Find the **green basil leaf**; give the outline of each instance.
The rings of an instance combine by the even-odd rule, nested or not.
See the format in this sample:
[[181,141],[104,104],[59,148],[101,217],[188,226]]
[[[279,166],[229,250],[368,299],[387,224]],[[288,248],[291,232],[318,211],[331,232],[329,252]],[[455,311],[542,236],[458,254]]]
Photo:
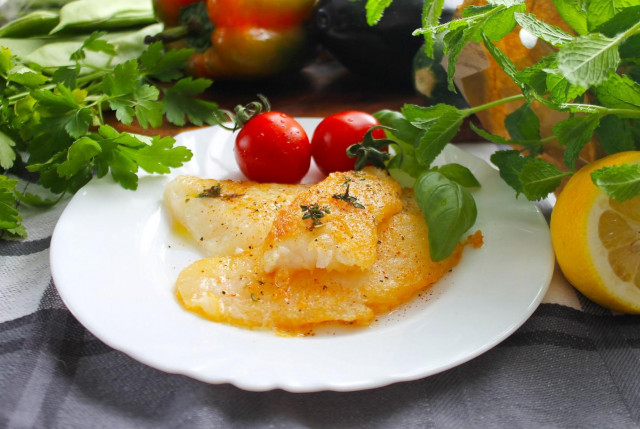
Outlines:
[[390,133],[398,139],[409,144],[416,146],[418,142],[417,140],[421,130],[413,125],[411,123],[403,114],[397,111],[389,110],[382,110],[374,113],[373,115],[378,121],[382,125],[393,129],[393,131],[387,129],[387,133]]
[[441,173],[434,171],[429,171],[420,176],[414,186],[414,194],[417,202],[422,211],[429,230],[428,234],[431,258],[435,261],[442,261],[452,254],[463,235],[475,222],[477,215],[477,210],[475,202],[470,192],[457,183],[450,180]]
[[477,179],[470,170],[466,167],[460,164],[456,163],[448,163],[434,169],[449,179],[465,187],[470,188],[474,188],[481,187],[481,185]]

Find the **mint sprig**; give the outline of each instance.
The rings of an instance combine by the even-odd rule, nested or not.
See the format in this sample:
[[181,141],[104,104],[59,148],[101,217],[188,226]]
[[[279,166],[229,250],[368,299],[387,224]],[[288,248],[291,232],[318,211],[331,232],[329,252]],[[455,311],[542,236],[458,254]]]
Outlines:
[[[485,139],[515,148],[495,153],[491,160],[499,167],[501,177],[519,194],[533,200],[539,199],[554,191],[577,167],[581,151],[595,136],[599,137],[603,149],[609,153],[640,149],[640,5],[636,2],[609,2],[602,0],[592,0],[586,3],[569,0],[553,0],[556,11],[576,34],[571,34],[530,14],[519,0],[493,0],[483,7],[470,6],[463,9],[461,18],[442,24],[431,14],[413,34],[425,36],[427,54],[432,55],[431,44],[435,34],[444,33],[444,48],[449,57],[449,83],[452,90],[457,58],[468,42],[482,42],[491,56],[521,90],[521,96],[512,96],[465,110],[457,110],[447,105],[403,108],[402,114],[421,133],[415,144],[398,151],[404,156],[402,163],[393,158],[388,165],[408,168],[407,153],[415,152],[414,157],[423,169],[456,134],[460,119],[477,112],[520,99],[525,103],[506,117],[505,128],[510,138],[489,133],[471,124],[471,128]],[[494,44],[513,29],[513,22],[558,49],[530,67],[518,68],[507,52],[503,52]],[[637,196],[640,192],[636,184],[636,167],[617,166],[593,175],[594,182],[613,198]],[[540,120],[532,107],[533,103],[539,103],[550,109],[568,113],[568,117],[554,125],[553,134],[545,137],[540,136]],[[564,169],[538,158],[545,150],[546,144],[555,140],[564,148]],[[438,10],[438,4],[426,1],[425,10],[433,12]]]

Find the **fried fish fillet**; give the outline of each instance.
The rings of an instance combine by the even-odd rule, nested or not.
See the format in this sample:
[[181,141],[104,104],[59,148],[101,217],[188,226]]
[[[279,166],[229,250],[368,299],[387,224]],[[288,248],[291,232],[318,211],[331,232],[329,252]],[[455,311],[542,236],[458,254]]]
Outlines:
[[376,259],[376,250],[378,239],[377,228],[378,224],[402,209],[401,186],[384,171],[371,167],[362,171],[333,173],[324,180],[297,195],[292,203],[279,212],[265,241],[264,264],[265,271],[270,272],[279,269],[297,270],[304,269],[309,270],[317,268],[342,271],[353,268],[366,269],[370,268]]
[[185,228],[198,244],[204,248],[208,256],[232,255],[262,246],[276,216],[280,209],[290,204],[296,195],[306,189],[304,185],[266,184],[225,180],[202,179],[191,176],[179,176],[167,185],[164,192],[164,202],[174,220]]
[[404,208],[380,223],[371,234],[376,237],[374,262],[367,270],[355,269],[339,271],[316,268],[309,270],[276,269],[266,273],[262,264],[262,255],[260,251],[225,257],[207,258],[196,262],[181,272],[176,283],[177,295],[186,308],[212,320],[241,326],[269,328],[294,333],[303,333],[316,325],[331,322],[365,325],[371,323],[376,314],[388,311],[411,298],[440,279],[458,263],[461,257],[463,245],[459,245],[453,255],[441,262],[434,262],[430,259],[426,225],[420,210],[413,200],[409,190],[403,195]]

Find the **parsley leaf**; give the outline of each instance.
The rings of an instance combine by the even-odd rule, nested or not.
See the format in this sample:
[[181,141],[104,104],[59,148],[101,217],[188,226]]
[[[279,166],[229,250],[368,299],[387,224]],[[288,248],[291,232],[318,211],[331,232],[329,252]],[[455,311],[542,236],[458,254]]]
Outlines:
[[[17,199],[14,191],[18,180],[10,179],[3,175],[0,175],[0,231],[4,231],[9,234],[9,238],[22,238],[26,237],[26,230],[23,225],[21,225],[22,218],[16,207],[17,203]],[[2,238],[6,238],[6,236],[2,234]]]
[[195,98],[194,96],[199,95],[213,83],[207,79],[187,77],[179,80],[176,84],[169,88],[164,89],[164,112],[168,120],[175,125],[181,126],[186,124],[185,115],[194,125],[213,124],[218,123],[212,113],[218,109],[217,103]]
[[165,50],[161,42],[154,42],[141,54],[140,59],[141,71],[148,76],[157,79],[162,82],[169,82],[181,78],[183,75],[182,69],[186,66],[189,59],[194,51],[193,49]]

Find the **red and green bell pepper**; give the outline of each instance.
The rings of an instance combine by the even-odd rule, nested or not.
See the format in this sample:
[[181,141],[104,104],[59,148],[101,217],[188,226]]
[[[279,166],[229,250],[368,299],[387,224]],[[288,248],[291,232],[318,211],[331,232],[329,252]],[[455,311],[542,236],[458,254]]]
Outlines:
[[[314,43],[309,23],[316,0],[154,0],[154,10],[159,20],[165,24],[165,34],[174,33],[184,37],[187,45],[192,44],[193,35],[199,31],[193,22],[209,25],[212,30],[200,35],[208,39],[205,47],[194,45],[202,49],[193,54],[189,62],[189,71],[196,76],[217,79],[233,78],[238,79],[253,79],[269,77],[290,70],[298,68],[315,55]],[[201,13],[194,21],[194,16],[197,10],[204,11],[206,5],[206,14]]]

